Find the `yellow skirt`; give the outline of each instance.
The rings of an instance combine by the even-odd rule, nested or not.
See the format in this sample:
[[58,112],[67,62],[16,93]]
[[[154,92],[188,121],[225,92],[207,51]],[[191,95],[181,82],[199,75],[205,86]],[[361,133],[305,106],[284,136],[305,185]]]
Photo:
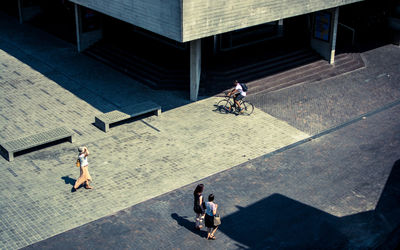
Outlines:
[[87,181],[92,181],[92,179],[88,170],[88,165],[84,166],[81,166],[80,169],[80,176],[76,182],[74,186],[76,188],[80,187],[79,186]]

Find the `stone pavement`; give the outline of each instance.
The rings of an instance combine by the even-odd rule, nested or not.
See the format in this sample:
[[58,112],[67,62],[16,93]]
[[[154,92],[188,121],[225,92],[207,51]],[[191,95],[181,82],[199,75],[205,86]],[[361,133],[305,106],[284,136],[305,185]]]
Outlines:
[[[400,105],[395,106],[357,121],[323,136],[276,154],[267,154],[230,169],[123,210],[108,216],[27,247],[27,249],[394,249],[399,242],[400,236],[396,230],[400,225],[400,119]],[[222,219],[222,224],[217,232],[215,241],[206,241],[206,230],[198,231],[194,229],[193,197],[192,193],[197,183],[205,183],[205,196],[214,192]],[[386,240],[395,240],[394,244],[388,245]]]
[[[272,93],[261,94],[254,101],[260,108],[250,117],[224,115],[214,112],[215,97],[205,98],[195,103],[188,103],[186,93],[166,91],[154,91],[111,69],[83,55],[77,54],[73,46],[27,25],[18,25],[16,21],[0,14],[0,94],[0,140],[7,140],[16,134],[20,136],[60,124],[70,127],[77,135],[77,142],[73,144],[66,143],[19,156],[12,163],[0,158],[0,248],[9,249],[21,248],[33,244],[29,248],[129,248],[133,249],[166,248],[266,248],[355,248],[374,247],[400,224],[398,197],[399,121],[399,80],[399,48],[390,45],[363,53],[367,67],[351,74],[313,84],[297,86]],[[215,192],[224,220],[216,242],[209,242],[200,238],[205,233],[193,231],[192,190],[199,181],[206,183],[206,193]],[[148,99],[159,103],[165,112],[159,117],[152,117],[115,127],[106,134],[93,126],[94,115]],[[90,168],[96,189],[90,191],[79,190],[75,193],[69,192],[79,172],[74,165],[77,146],[85,144],[91,149]],[[359,119],[339,130],[333,129],[326,134],[320,132],[374,110],[365,120]],[[234,143],[240,145],[240,156],[234,157]],[[329,88],[329,93],[319,98],[324,88]],[[316,139],[305,144],[310,135],[314,135]],[[393,102],[392,108],[378,109]]]
[[[73,45],[56,39],[32,27],[17,24],[15,19],[11,24],[4,15],[0,19],[0,55],[1,98],[0,103],[0,134],[2,142],[61,125],[68,127],[76,133],[76,140],[74,144],[65,143],[16,157],[13,163],[1,158],[0,180],[1,220],[0,242],[2,247],[9,249],[20,248],[79,226],[232,167],[303,139],[310,136],[257,109],[251,117],[217,113],[214,104],[221,98],[213,97],[189,104],[184,94],[178,92],[154,91],[84,55],[77,54]],[[93,125],[95,115],[145,100],[151,100],[160,104],[164,111],[160,117],[151,117],[112,128],[109,133],[104,133]],[[69,192],[79,172],[74,165],[77,155],[77,147],[84,144],[91,150],[90,169],[96,192],[79,191],[73,194]],[[240,158],[231,157],[238,144],[241,150]]]

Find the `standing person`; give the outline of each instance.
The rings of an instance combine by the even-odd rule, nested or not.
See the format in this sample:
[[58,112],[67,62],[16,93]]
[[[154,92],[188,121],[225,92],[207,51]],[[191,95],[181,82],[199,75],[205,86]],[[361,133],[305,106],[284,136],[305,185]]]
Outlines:
[[204,189],[204,185],[203,184],[199,184],[195,189],[193,195],[194,193],[194,211],[196,214],[196,221],[195,228],[199,230],[204,226],[201,225],[204,217],[204,213],[205,213],[203,204],[204,202],[203,196],[202,194]]
[[238,80],[235,80],[234,83],[235,88],[231,91],[228,93],[228,97],[229,96],[233,95],[234,102],[235,104],[238,108],[239,112],[242,112],[243,108],[242,109],[239,103],[239,100],[243,99],[246,96],[247,86],[244,84],[239,83]]
[[214,216],[216,215],[217,211],[218,205],[214,203],[214,195],[212,194],[210,194],[208,198],[208,202],[205,203],[206,208],[205,219],[205,226],[208,228],[208,232],[207,239],[215,240],[216,239],[214,235],[218,227],[214,225]]
[[88,168],[88,159],[89,152],[87,148],[88,147],[78,147],[79,155],[78,157],[80,162],[80,176],[76,182],[72,190],[73,192],[76,191],[77,188],[84,183],[85,183],[85,188],[88,189],[92,189],[93,187],[89,185],[89,181],[92,181],[92,179],[89,173]]

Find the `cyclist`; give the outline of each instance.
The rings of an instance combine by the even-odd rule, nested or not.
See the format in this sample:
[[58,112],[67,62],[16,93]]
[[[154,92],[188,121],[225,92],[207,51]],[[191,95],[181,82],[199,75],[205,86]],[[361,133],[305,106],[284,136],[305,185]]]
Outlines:
[[235,88],[231,91],[228,93],[228,97],[229,96],[233,95],[233,99],[235,104],[238,108],[239,112],[243,112],[243,107],[242,109],[239,103],[239,100],[242,100],[246,95],[246,90],[245,92],[242,86],[238,81],[239,80],[235,80],[234,83]]

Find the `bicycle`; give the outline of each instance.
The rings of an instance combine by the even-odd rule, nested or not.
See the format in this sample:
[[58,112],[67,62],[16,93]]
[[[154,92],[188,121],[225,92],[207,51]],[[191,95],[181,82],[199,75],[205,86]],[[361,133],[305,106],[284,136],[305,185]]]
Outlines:
[[235,104],[233,100],[233,96],[228,96],[225,92],[225,96],[224,99],[219,101],[216,105],[217,108],[219,112],[224,113],[234,113],[237,115],[241,114],[245,115],[249,115],[253,113],[254,109],[254,105],[251,103],[244,100],[239,100],[240,107],[243,109],[240,111],[236,104]]

